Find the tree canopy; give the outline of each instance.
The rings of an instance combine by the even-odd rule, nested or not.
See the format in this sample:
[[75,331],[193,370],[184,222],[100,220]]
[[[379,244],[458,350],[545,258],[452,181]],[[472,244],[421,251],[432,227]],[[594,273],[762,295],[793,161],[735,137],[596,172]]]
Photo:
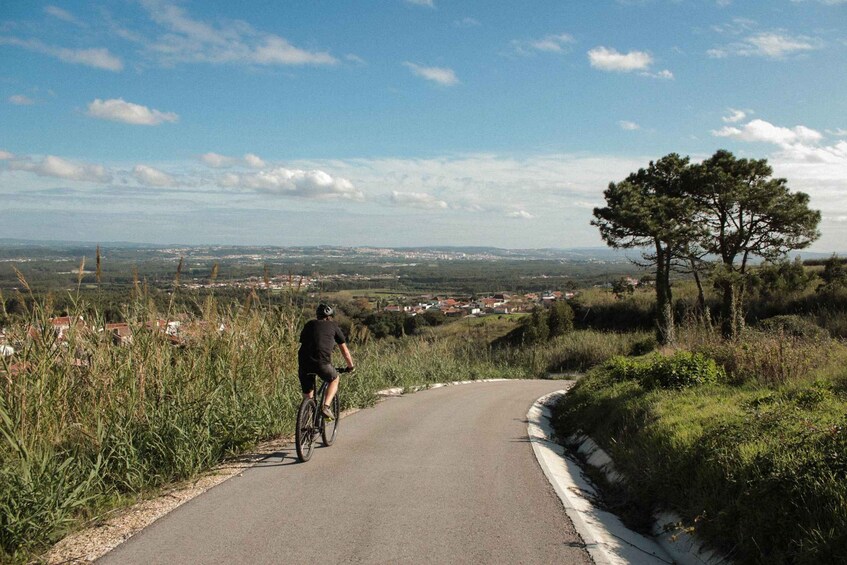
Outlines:
[[809,208],[809,196],[801,192],[791,192],[785,179],[772,177],[772,169],[765,160],[738,159],[728,151],[720,150],[700,164],[691,164],[688,158],[672,153],[630,175],[619,183],[611,183],[604,193],[607,206],[594,209],[594,224],[609,246],[619,248],[643,248],[643,258],[656,268],[657,324],[660,342],[673,341],[674,329],[670,272],[684,265],[697,276],[699,261],[710,256],[719,267],[713,271],[722,294],[722,329],[725,337],[734,337],[742,323],[742,305],[749,263],[754,257],[774,261],[785,256],[788,251],[806,247],[819,236],[817,229],[821,213]]

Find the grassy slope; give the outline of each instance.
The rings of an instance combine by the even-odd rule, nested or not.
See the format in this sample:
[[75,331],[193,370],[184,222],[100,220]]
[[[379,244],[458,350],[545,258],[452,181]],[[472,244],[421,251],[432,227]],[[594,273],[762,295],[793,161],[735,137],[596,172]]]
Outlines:
[[580,382],[557,409],[556,426],[563,435],[581,428],[611,453],[617,467],[628,477],[627,495],[643,507],[658,507],[677,511],[702,537],[740,562],[761,563],[801,563],[844,562],[847,558],[847,371],[840,368],[847,354],[840,345],[839,350],[829,366],[828,376],[768,386],[757,383],[707,385],[680,390],[647,390],[634,380],[616,381],[600,368]]

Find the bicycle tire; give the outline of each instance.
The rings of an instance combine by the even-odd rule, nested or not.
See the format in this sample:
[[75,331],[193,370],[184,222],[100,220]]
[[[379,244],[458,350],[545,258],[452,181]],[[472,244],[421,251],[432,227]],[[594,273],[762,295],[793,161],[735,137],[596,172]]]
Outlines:
[[295,435],[296,452],[301,462],[306,462],[311,458],[314,448],[315,432],[314,428],[315,424],[315,415],[317,408],[315,400],[307,398],[302,401],[298,411]]
[[328,447],[332,445],[336,439],[340,416],[340,405],[339,396],[337,393],[332,402],[331,408],[334,418],[328,422],[326,418],[322,417],[321,434],[324,445]]

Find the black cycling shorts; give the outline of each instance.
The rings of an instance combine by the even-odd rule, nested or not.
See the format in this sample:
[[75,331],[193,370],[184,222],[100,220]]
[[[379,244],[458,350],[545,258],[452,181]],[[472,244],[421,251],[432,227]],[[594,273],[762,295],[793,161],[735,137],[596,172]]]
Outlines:
[[322,364],[314,366],[300,366],[298,372],[302,393],[307,394],[315,390],[316,380],[315,375],[319,376],[322,380],[328,383],[337,379],[339,375],[333,366],[329,364]]

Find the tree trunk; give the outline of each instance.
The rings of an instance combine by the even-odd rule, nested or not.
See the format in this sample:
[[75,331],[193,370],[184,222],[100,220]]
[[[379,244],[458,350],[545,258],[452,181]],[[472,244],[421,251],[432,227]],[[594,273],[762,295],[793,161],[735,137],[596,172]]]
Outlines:
[[670,284],[670,252],[662,249],[660,244],[657,243],[657,274],[656,281],[657,303],[657,341],[661,344],[665,345],[674,343],[676,338],[672,302],[672,292]]
[[743,326],[743,321],[740,302],[740,290],[735,282],[731,280],[726,280],[721,283],[723,294],[721,313],[721,327],[723,337],[727,339],[735,339],[738,335]]
[[695,262],[692,258],[690,262],[693,276],[695,280],[698,291],[697,308],[697,317],[703,321],[704,321],[707,316],[705,296],[701,279]]

